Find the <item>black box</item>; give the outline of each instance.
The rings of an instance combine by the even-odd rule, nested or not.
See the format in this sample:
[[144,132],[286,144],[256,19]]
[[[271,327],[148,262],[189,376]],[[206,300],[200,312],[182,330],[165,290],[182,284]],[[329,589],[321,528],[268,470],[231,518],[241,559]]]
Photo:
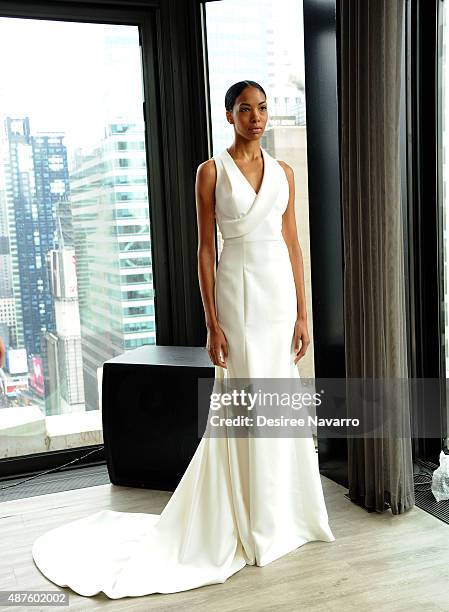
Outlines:
[[179,347],[152,345],[146,345],[106,361],[103,366],[102,385],[102,415],[105,452],[110,480],[115,485],[174,491],[184,473],[200,441],[198,431],[204,431],[206,423],[198,423],[198,378],[210,378],[212,391],[214,376],[214,367],[204,347]]

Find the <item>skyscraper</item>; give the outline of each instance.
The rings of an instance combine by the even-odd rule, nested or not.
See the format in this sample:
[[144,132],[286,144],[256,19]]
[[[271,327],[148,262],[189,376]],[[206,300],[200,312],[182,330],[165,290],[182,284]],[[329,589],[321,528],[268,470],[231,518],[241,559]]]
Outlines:
[[46,371],[46,343],[42,342],[44,333],[54,331],[55,321],[53,297],[50,290],[46,263],[48,254],[56,245],[56,206],[60,199],[66,199],[69,191],[67,156],[62,133],[39,133],[33,137],[31,133],[29,117],[20,118],[6,117],[5,130],[8,152],[9,189],[7,193],[7,209],[12,277],[17,320],[17,346],[26,348],[28,358],[34,355],[41,356]]
[[79,151],[74,160],[74,167],[70,174],[71,190],[71,208],[78,284],[86,410],[98,408],[97,370],[105,361],[130,349],[155,342],[154,299],[144,131],[144,123],[140,122],[114,123],[107,126],[104,139],[91,149]]

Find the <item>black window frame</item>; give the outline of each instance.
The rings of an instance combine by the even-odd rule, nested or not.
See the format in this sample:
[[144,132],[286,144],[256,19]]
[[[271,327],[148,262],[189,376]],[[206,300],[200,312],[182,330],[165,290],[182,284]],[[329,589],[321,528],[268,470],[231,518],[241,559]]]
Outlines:
[[[406,238],[407,312],[409,372],[411,378],[430,378],[440,382],[438,393],[438,403],[417,399],[411,408],[415,435],[412,441],[413,458],[438,465],[440,450],[446,446],[447,410],[444,335],[444,278],[443,274],[444,250],[443,230],[441,210],[442,202],[441,177],[439,173],[438,157],[441,137],[439,131],[442,111],[438,91],[438,82],[441,70],[439,59],[440,35],[440,14],[441,0],[405,0],[405,96],[401,130],[403,134],[402,158],[403,174],[403,198],[405,210]],[[439,423],[440,437],[432,437],[426,429],[430,422]]]

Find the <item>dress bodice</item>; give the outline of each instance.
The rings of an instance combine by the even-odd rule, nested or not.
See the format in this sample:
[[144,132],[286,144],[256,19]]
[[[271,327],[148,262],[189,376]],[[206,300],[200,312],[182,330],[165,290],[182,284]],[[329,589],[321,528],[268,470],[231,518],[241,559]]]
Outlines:
[[268,240],[279,240],[282,236],[282,216],[288,206],[289,192],[288,181],[284,170],[275,158],[270,155],[265,149],[261,147],[264,163],[264,171],[262,184],[257,194],[249,182],[226,149],[214,158],[216,165],[217,177],[215,191],[215,212],[218,225],[225,242]]

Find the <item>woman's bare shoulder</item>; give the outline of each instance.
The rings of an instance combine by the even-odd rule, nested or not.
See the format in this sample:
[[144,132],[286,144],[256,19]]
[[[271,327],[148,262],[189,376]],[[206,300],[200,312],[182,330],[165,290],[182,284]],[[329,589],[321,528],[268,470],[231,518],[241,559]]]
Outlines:
[[216,178],[216,169],[214,157],[199,164],[197,171],[197,178],[200,180],[205,182],[206,184],[210,183],[214,183]]
[[286,173],[288,175],[289,173],[293,174],[293,170],[285,161],[277,159],[276,161],[279,163]]

